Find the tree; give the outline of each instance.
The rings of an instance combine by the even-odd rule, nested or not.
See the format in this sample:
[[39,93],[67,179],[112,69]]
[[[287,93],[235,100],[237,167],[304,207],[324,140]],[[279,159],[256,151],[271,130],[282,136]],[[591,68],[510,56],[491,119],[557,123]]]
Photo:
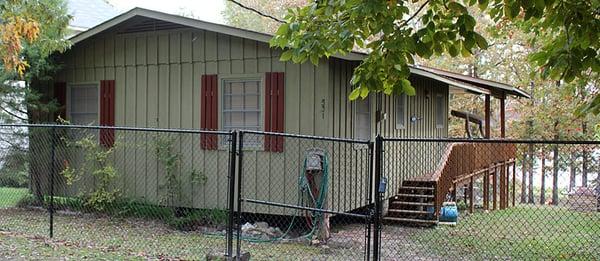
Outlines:
[[[355,46],[371,50],[354,72],[352,83],[356,86],[349,99],[363,98],[373,92],[414,94],[414,89],[407,79],[410,73],[408,65],[414,64],[415,56],[428,58],[435,54],[446,53],[454,57],[459,55],[470,56],[479,49],[488,49],[488,41],[475,29],[477,22],[467,7],[476,5],[499,25],[510,22],[523,22],[523,27],[534,32],[537,38],[543,38],[541,50],[531,56],[532,63],[538,67],[543,77],[570,82],[588,73],[597,75],[600,70],[600,58],[597,54],[600,44],[597,40],[600,30],[599,1],[566,1],[466,0],[461,3],[456,1],[432,0],[422,1],[419,8],[411,13],[408,1],[396,0],[363,1],[351,0],[347,1],[315,1],[304,7],[291,9],[286,17],[286,22],[280,26],[271,42],[272,46],[285,49],[280,59],[299,63],[309,60],[316,65],[320,57],[351,52]],[[593,110],[597,106],[592,106],[587,110]]]
[[[48,80],[53,73],[58,67],[51,54],[68,49],[69,43],[66,39],[67,28],[70,18],[67,12],[66,2],[62,0],[12,0],[3,2],[0,6],[0,16],[4,20],[13,19],[29,21],[30,25],[35,27],[37,31],[34,37],[29,38],[14,43],[18,50],[11,47],[1,46],[11,49],[11,55],[17,54],[18,59],[4,58],[2,66],[5,70],[0,70],[0,121],[5,122],[26,122],[28,109],[43,111],[52,110],[54,106],[40,101],[40,95],[35,91],[29,88],[33,82],[38,81]],[[3,39],[8,37],[15,40],[14,31],[0,31]],[[5,23],[3,27],[9,27]],[[18,29],[16,33],[20,35]],[[14,66],[18,67],[15,71]]]
[[[280,25],[280,23],[272,19],[261,16],[252,11],[245,9],[230,1],[225,1],[225,9],[222,14],[227,24],[237,27],[260,32],[269,33],[274,33]],[[276,1],[264,0],[237,0],[241,4],[248,7],[276,17],[283,17],[289,8],[298,7],[308,4],[309,0],[280,0]]]

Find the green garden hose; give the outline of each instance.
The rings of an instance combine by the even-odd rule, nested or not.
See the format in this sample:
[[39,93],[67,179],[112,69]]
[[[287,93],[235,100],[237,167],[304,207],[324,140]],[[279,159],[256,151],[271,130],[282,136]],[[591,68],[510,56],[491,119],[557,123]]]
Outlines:
[[[323,169],[322,174],[323,176],[319,193],[318,198],[315,199],[315,195],[312,194],[306,173],[306,169],[307,159],[305,158],[299,177],[298,186],[298,198],[297,205],[302,206],[304,195],[304,191],[307,191],[308,197],[312,200],[314,209],[323,209],[326,197],[329,179],[328,164],[328,157],[326,153],[323,156]],[[285,238],[294,226],[297,217],[300,213],[300,209],[296,209],[296,210],[289,225],[285,231],[281,236],[269,239],[260,239],[246,236],[242,238],[243,240],[254,243],[263,243],[279,241]],[[319,227],[319,222],[324,222],[323,213],[321,212],[316,212],[311,218],[311,230],[306,234],[298,237],[295,239],[302,238],[311,238],[315,233]]]

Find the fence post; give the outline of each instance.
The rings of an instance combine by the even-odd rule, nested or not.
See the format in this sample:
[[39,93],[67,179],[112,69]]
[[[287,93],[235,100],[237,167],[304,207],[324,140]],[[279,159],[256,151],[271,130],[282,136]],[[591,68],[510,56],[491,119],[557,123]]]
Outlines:
[[381,180],[382,171],[383,163],[382,165],[383,155],[383,138],[381,135],[377,135],[375,145],[375,177],[374,181],[375,189],[375,200],[374,204],[375,208],[374,221],[374,226],[373,247],[373,260],[378,261],[380,258],[380,250],[381,228],[381,209],[382,193],[379,192],[379,187]]
[[236,259],[240,260],[239,259],[241,255],[241,231],[242,223],[241,225],[242,215],[242,183],[243,169],[242,165],[243,161],[243,148],[244,132],[240,131],[238,134],[238,139],[239,145],[237,155],[238,164],[237,173],[238,182],[237,183],[237,214],[236,223],[237,227],[236,244]]
[[54,229],[54,179],[55,173],[54,175],[55,170],[56,146],[56,132],[55,127],[51,127],[51,157],[50,174],[49,187],[50,185],[49,192],[50,196],[48,208],[49,216],[49,237],[53,239]]
[[238,132],[233,130],[230,134],[230,151],[229,174],[228,178],[229,180],[228,203],[228,207],[229,213],[228,213],[227,236],[227,257],[231,258],[233,251],[233,237],[234,215],[234,204],[235,190],[236,156],[237,138]]
[[[374,142],[370,141],[368,147],[369,145],[369,177],[369,186],[367,200],[367,205],[373,204],[373,178],[374,168],[373,163],[374,163],[373,159],[374,153]],[[366,260],[369,261],[371,257],[370,254],[371,248],[370,250],[371,240],[371,223],[373,220],[374,211],[371,210],[369,214],[370,216],[366,223],[366,233],[365,238],[366,244],[365,242],[366,250],[365,249],[366,256]]]

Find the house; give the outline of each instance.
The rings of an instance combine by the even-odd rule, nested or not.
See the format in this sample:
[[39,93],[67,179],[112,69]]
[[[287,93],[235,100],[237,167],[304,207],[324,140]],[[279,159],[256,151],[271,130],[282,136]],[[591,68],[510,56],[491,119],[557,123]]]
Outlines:
[[[62,106],[61,116],[73,123],[156,128],[226,130],[241,129],[370,140],[378,133],[388,137],[447,137],[450,93],[469,93],[497,97],[503,100],[508,96],[528,97],[526,93],[508,85],[424,67],[412,66],[410,79],[417,92],[415,96],[397,96],[393,97],[372,95],[367,99],[350,102],[347,97],[353,88],[350,83],[353,70],[365,56],[360,53],[351,53],[320,60],[318,66],[280,61],[281,51],[269,48],[270,35],[149,10],[135,8],[71,38],[72,48],[57,58],[65,65],[52,81],[38,87],[49,97],[54,97]],[[306,145],[286,141],[270,148],[257,149],[247,153],[245,157],[266,162],[246,167],[251,174],[244,178],[245,192],[258,198],[285,203],[295,203],[297,199],[297,174],[299,170],[299,153]],[[226,151],[218,144],[207,145],[194,138],[189,142],[180,142],[181,152],[195,152],[187,156],[185,165],[201,164],[208,155],[217,155],[213,167],[199,166],[208,177],[208,184],[202,187],[185,187],[184,193],[196,194],[189,206],[201,208],[225,207],[227,194]],[[155,162],[151,167],[139,167],[153,161],[151,150],[119,148],[116,153],[122,157],[131,157],[135,167],[118,166],[123,175],[123,187],[129,197],[156,203],[161,175]],[[334,155],[331,164],[333,176],[368,185],[369,167],[368,148],[349,146]],[[332,193],[331,208],[340,211],[349,211],[365,205],[368,190],[354,191],[345,185]],[[390,186],[400,186],[401,179],[410,178],[410,174],[396,174],[402,178],[390,179]],[[256,212],[279,213],[272,208],[255,208]],[[256,184],[273,184],[268,189],[258,188]],[[150,168],[152,172],[153,182],[140,181],[148,178]],[[344,161],[346,155],[355,160],[353,165]],[[54,114],[39,120],[54,121]],[[357,154],[363,160],[356,164]]]

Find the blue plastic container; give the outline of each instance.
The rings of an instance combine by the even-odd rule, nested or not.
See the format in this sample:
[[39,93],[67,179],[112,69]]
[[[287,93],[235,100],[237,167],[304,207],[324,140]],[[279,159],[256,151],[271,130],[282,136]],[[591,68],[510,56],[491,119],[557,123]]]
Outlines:
[[459,214],[458,209],[455,202],[444,202],[444,203],[441,209],[440,217],[440,221],[445,222],[456,222]]

